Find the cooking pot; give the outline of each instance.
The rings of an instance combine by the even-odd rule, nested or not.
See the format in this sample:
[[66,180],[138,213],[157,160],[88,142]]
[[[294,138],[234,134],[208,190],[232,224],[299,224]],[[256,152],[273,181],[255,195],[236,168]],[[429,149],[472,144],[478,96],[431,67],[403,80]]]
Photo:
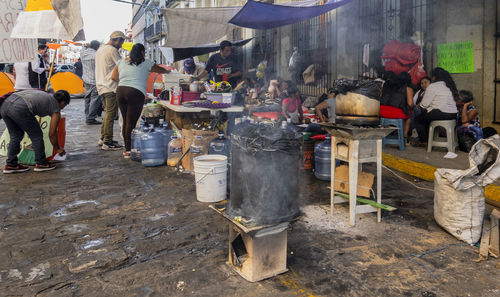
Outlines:
[[190,83],[182,79],[180,79],[179,82],[179,86],[181,87],[182,91],[190,91]]
[[360,125],[379,125],[380,101],[363,95],[351,92],[347,92],[346,94],[340,94],[335,97],[335,110],[337,122],[341,122]]
[[189,86],[189,91],[192,92],[203,92],[203,82],[201,81],[193,81]]

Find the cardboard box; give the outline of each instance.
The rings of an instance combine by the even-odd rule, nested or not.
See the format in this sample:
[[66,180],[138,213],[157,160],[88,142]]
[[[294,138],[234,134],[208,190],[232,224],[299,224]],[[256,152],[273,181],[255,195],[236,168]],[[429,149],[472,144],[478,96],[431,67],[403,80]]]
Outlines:
[[[187,150],[194,139],[195,136],[202,136],[202,141],[204,148],[205,152],[208,153],[210,144],[211,141],[218,136],[218,131],[212,131],[194,130],[182,129],[182,136],[183,134],[182,143],[182,151],[183,153]],[[190,152],[182,159],[182,165],[184,169],[188,171],[192,171],[191,164],[191,154]]]
[[[335,171],[335,191],[343,193],[349,194],[349,167],[345,165],[337,167]],[[374,179],[374,175],[369,173],[362,172],[358,172],[358,179],[357,196],[370,198],[370,189],[373,185]]]

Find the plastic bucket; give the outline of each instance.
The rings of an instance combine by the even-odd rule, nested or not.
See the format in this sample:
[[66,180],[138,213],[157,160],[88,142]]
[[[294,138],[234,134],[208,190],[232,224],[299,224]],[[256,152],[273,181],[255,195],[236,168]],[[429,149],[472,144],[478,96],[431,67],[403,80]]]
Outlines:
[[226,199],[227,189],[227,157],[223,155],[202,155],[204,156],[199,156],[194,159],[194,167],[196,187],[197,200],[201,202],[218,202]]

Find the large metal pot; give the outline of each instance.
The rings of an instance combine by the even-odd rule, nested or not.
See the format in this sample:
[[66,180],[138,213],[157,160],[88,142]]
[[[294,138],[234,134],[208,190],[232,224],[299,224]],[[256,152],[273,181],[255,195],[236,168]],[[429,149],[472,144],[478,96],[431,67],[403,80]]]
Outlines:
[[203,85],[202,87],[203,82],[199,81],[193,81],[195,82],[191,82],[191,84],[189,86],[189,91],[192,92],[203,92]]
[[336,107],[335,112],[337,121],[347,123],[364,125],[379,124],[380,104],[379,100],[373,99],[363,95],[351,92],[347,92],[345,95],[341,94],[337,95],[335,99]]

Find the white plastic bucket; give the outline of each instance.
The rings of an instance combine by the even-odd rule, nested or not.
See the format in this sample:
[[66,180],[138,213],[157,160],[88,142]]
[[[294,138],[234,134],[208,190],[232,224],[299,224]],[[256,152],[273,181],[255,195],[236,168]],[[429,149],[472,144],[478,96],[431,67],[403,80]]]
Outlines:
[[196,186],[197,200],[201,202],[218,202],[226,199],[227,189],[227,157],[223,155],[202,155],[204,156],[199,156],[194,159],[194,167]]

